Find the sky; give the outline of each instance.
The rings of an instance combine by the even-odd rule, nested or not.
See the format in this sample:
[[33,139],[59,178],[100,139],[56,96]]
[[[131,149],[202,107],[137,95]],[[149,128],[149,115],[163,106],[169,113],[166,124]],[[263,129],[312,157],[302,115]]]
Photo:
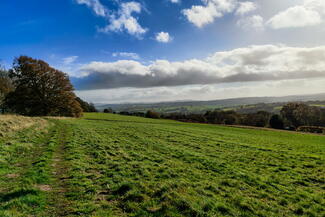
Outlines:
[[15,57],[26,55],[47,61],[50,65],[67,73],[76,90],[76,94],[87,101],[99,103],[154,102],[188,100],[209,100],[240,97],[293,95],[321,93],[325,91],[325,0],[163,0],[9,0],[0,0],[0,64],[10,68]]

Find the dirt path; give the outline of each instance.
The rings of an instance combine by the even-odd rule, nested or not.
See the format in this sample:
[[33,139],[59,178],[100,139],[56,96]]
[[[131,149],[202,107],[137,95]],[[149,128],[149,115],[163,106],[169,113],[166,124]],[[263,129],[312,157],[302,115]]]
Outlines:
[[60,123],[60,126],[58,132],[57,146],[56,147],[53,154],[52,165],[51,163],[52,170],[53,182],[52,191],[50,195],[50,206],[47,211],[47,215],[56,217],[60,216],[71,216],[72,211],[74,211],[70,209],[70,203],[66,196],[66,193],[69,192],[67,185],[68,175],[68,166],[65,160],[65,148],[67,136],[67,126]]

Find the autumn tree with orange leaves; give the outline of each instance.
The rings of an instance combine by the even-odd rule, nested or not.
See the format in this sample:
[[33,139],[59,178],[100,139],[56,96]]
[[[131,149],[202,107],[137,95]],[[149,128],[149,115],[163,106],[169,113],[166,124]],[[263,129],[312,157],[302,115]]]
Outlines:
[[76,101],[76,97],[73,91],[73,87],[67,75],[60,71],[49,66],[49,64],[43,61],[26,56],[21,56],[14,60],[13,69],[9,70],[9,75],[13,82],[15,89],[6,96],[5,103],[10,110],[21,115],[36,116],[61,116],[80,117],[82,113],[81,105]]

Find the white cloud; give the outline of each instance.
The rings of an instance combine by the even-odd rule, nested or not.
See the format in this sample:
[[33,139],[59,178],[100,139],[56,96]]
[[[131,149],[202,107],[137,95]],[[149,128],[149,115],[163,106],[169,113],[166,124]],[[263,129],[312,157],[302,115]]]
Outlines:
[[276,29],[287,28],[294,28],[318,25],[325,22],[325,0],[305,0],[303,4],[294,6],[282,11],[275,15],[268,21],[268,25],[272,28]]
[[107,9],[101,4],[99,0],[77,0],[75,1],[79,4],[84,4],[91,8],[94,12],[96,15],[104,17],[107,16]]
[[248,30],[250,29],[254,29],[259,31],[264,29],[264,18],[259,15],[252,15],[254,16],[245,17],[239,20],[238,19],[237,25],[244,29]]
[[214,5],[210,3],[210,4],[206,6],[202,6],[198,5],[194,6],[193,5],[191,9],[186,9],[182,11],[185,16],[187,17],[188,21],[192,23],[196,26],[200,28],[204,26],[213,22],[216,17],[221,17],[222,15],[221,13],[217,11]]
[[116,57],[129,58],[137,60],[138,59],[140,59],[140,57],[137,53],[127,52],[116,52],[111,54],[113,55],[111,56]]
[[117,14],[112,15],[109,17],[110,23],[110,24],[106,26],[106,27],[99,30],[99,31],[104,32],[120,32],[127,31],[130,35],[140,36],[147,32],[147,29],[143,28],[138,22],[137,18],[132,15],[134,13],[140,13],[142,8],[141,7],[140,3],[131,1],[133,2],[122,3],[120,8]]
[[95,62],[85,65],[80,69],[84,73],[85,77],[76,81],[76,87],[82,89],[98,89],[128,87],[181,86],[182,85],[227,83],[240,82],[282,80],[298,79],[317,78],[325,77],[325,46],[310,48],[290,47],[282,45],[263,45],[259,46],[253,46],[222,52],[218,52],[211,56],[203,60],[195,59],[179,62],[172,62],[165,60],[157,60],[148,65],[144,65],[137,61]]
[[196,26],[200,28],[206,25],[214,22],[216,18],[222,17],[226,14],[230,13],[234,13],[237,15],[244,15],[257,9],[256,3],[250,1],[240,2],[237,0],[201,0],[203,5],[194,5],[188,9],[184,9],[182,12],[185,16],[189,22],[193,23]]
[[256,3],[247,1],[248,2],[240,2],[238,7],[236,11],[236,14],[241,15],[243,15],[251,12],[256,10],[257,8],[257,7]]
[[169,34],[168,32],[159,32],[161,33],[157,33],[155,38],[156,40],[157,41],[163,43],[167,43],[171,41],[172,39],[172,38]]
[[297,27],[301,27],[317,25],[321,23],[322,21],[321,16],[315,11],[306,9],[305,7],[301,6],[297,6],[290,8],[287,10],[279,13],[270,19],[268,23],[269,23],[272,28],[277,29],[284,28]]
[[108,32],[121,32],[126,31],[128,34],[136,36],[140,38],[140,36],[147,32],[147,29],[142,27],[139,23],[137,18],[133,14],[137,13],[137,14],[141,13],[142,9],[141,4],[137,2],[132,1],[124,3],[121,3],[117,12],[111,12],[109,15],[108,10],[105,6],[101,4],[99,0],[76,0],[78,4],[84,4],[93,9],[94,12],[99,16],[105,17],[109,22],[109,23],[106,27],[97,29],[101,32],[107,33]]
[[172,3],[180,3],[180,0],[168,0]]
[[203,1],[203,5],[194,5],[189,9],[184,9],[182,12],[187,18],[189,22],[193,23],[196,26],[200,28],[204,26],[213,22],[216,18],[221,17],[226,13],[228,13],[234,10],[236,6],[237,2],[237,0],[201,0]]
[[78,56],[69,56],[71,57],[67,57],[63,59],[63,63],[64,65],[68,65],[74,63],[78,58]]
[[91,63],[87,65],[82,67],[83,72],[84,71],[91,71],[95,70],[97,74],[98,73],[109,73],[111,72],[123,75],[141,75],[141,76],[149,74],[148,68],[140,63],[136,61],[130,60],[118,60],[120,61],[112,62],[91,62]]

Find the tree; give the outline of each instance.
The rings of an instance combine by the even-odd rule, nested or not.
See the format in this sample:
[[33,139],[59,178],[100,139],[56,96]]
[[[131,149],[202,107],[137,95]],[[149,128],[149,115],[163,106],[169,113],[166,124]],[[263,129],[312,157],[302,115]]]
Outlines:
[[282,107],[281,114],[288,124],[296,128],[300,126],[309,126],[322,124],[318,122],[320,122],[322,114],[320,108],[309,106],[303,103],[289,103]]
[[271,128],[278,129],[282,129],[284,128],[284,124],[282,119],[280,115],[274,114],[276,115],[272,115],[272,117],[270,119],[269,124]]
[[[306,113],[306,105],[301,103],[288,103],[282,107],[281,112],[282,117],[284,118],[288,125],[292,126],[296,128],[303,124],[301,122],[301,121],[298,116],[303,116],[303,113]],[[299,111],[299,115],[298,114],[298,109]]]
[[156,112],[149,110],[148,110],[145,116],[147,118],[151,118],[156,119],[160,118],[160,114]]
[[10,78],[9,77],[8,73],[5,69],[0,66],[0,110],[3,114],[4,111],[4,107],[3,103],[6,96],[9,92],[13,91],[13,86]]
[[98,112],[94,104],[92,103],[90,103],[89,106],[89,112]]
[[31,116],[67,116],[78,117],[82,115],[82,110],[73,91],[73,87],[69,80],[68,76],[64,73],[49,66],[49,64],[41,60],[34,59],[26,56],[21,56],[14,60],[13,69],[9,71],[9,76],[12,78],[15,90],[7,95],[5,100],[6,105],[13,111],[19,114]]
[[321,126],[325,127],[325,109],[321,109],[320,117],[319,124]]
[[85,112],[98,112],[94,105],[95,104],[89,103],[87,102],[78,97],[76,99],[79,103],[84,113]]
[[307,120],[305,120],[304,124],[307,126],[321,126],[322,124],[322,112],[321,108],[314,106],[308,106]]
[[113,113],[113,109],[111,108],[107,108],[102,111],[105,113]]

